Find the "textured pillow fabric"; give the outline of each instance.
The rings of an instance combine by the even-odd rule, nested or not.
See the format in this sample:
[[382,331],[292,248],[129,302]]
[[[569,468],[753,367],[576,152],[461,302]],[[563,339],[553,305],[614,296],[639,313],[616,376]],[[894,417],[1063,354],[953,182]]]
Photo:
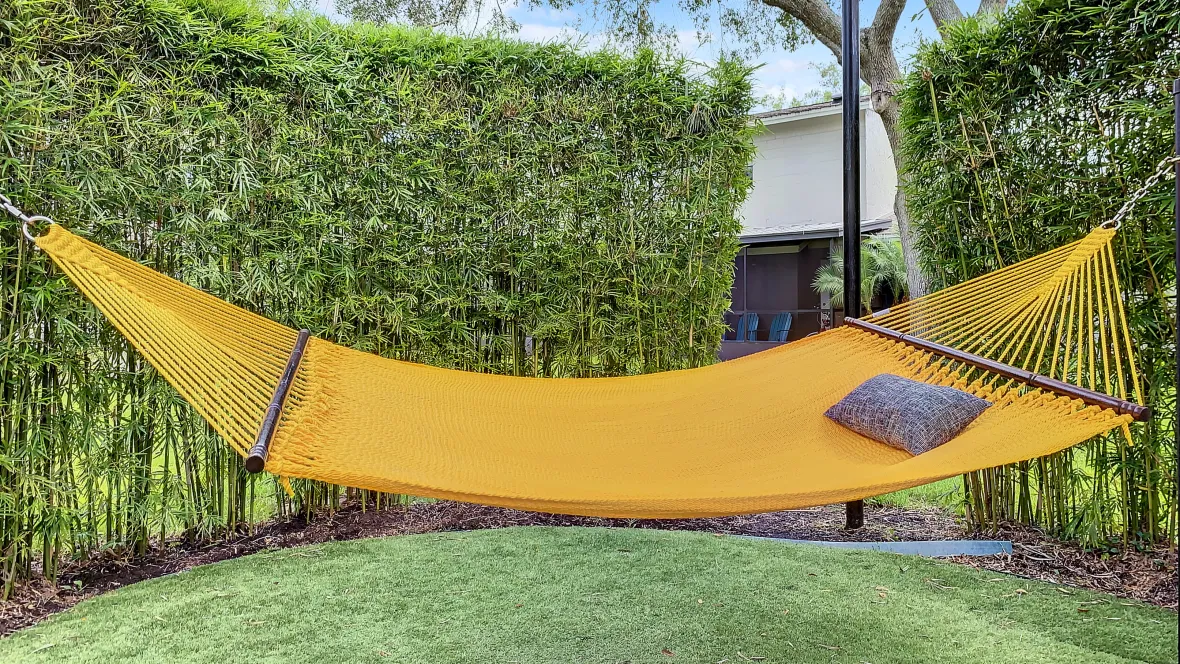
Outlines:
[[865,436],[916,455],[929,451],[951,440],[992,404],[987,401],[954,388],[927,384],[890,374],[881,374],[867,380],[825,412],[827,417]]

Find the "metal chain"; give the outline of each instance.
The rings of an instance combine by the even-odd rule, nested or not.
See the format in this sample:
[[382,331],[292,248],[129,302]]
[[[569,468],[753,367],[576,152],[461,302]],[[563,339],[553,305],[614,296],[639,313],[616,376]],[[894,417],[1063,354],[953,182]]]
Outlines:
[[1121,227],[1122,223],[1130,214],[1138,202],[1147,194],[1149,190],[1161,181],[1165,176],[1174,172],[1173,165],[1180,162],[1180,155],[1167,157],[1160,161],[1154,174],[1148,178],[1140,188],[1131,195],[1112,218],[1102,223],[1099,227],[1112,227],[1115,231]]
[[28,241],[34,244],[34,248],[40,250],[36,243],[36,238],[31,233],[30,228],[33,223],[40,222],[45,222],[49,224],[56,224],[51,218],[40,215],[26,215],[22,210],[15,206],[7,196],[0,194],[0,207],[3,207],[8,213],[22,222],[22,233]]
[[11,201],[7,196],[0,194],[0,207],[2,207],[11,215],[22,220],[28,219],[21,210],[13,205]]

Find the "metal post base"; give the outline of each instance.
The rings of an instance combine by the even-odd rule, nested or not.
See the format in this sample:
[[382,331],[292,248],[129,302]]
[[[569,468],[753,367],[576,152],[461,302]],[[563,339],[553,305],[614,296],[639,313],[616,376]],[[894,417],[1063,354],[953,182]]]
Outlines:
[[864,506],[863,499],[846,503],[846,522],[845,529],[852,530],[864,527]]

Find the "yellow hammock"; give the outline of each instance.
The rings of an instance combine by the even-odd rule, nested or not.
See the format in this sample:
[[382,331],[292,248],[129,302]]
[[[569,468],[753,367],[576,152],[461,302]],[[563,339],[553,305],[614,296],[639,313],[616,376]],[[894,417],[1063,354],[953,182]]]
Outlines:
[[[469,373],[386,359],[312,337],[294,373],[264,464],[268,472],[376,490],[551,512],[614,517],[698,517],[779,510],[854,500],[1055,452],[1143,417],[1145,409],[1123,400],[1140,394],[1110,246],[1115,231],[1099,228],[1080,241],[898,307],[884,314],[745,358],[695,369],[619,378],[528,378]],[[245,457],[256,440],[297,342],[298,332],[215,298],[52,225],[36,243],[230,445]],[[852,432],[825,418],[823,412],[866,379],[885,372],[966,390],[996,404],[948,444],[916,457]],[[957,350],[992,360],[991,371],[954,357]],[[1047,379],[1056,379],[1118,398],[1078,391]]]

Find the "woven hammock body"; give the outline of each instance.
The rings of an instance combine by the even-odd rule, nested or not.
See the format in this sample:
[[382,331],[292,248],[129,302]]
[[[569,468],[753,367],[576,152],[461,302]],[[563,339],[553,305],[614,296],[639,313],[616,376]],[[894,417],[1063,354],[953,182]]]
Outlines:
[[[859,329],[844,327],[738,360],[695,369],[619,378],[522,378],[463,372],[381,358],[312,337],[291,388],[265,466],[271,473],[370,489],[550,512],[617,517],[697,517],[778,510],[857,499],[1055,452],[1128,423],[1131,417],[1023,385]],[[1124,398],[1136,381],[1109,248],[1113,231],[1098,230],[1081,241],[940,293],[907,303],[872,322]],[[53,226],[37,243],[171,384],[241,454],[251,447],[298,334],[293,330],[229,304]],[[823,412],[863,381],[882,372],[958,387],[995,403],[954,440],[918,458],[856,434],[825,418]]]

